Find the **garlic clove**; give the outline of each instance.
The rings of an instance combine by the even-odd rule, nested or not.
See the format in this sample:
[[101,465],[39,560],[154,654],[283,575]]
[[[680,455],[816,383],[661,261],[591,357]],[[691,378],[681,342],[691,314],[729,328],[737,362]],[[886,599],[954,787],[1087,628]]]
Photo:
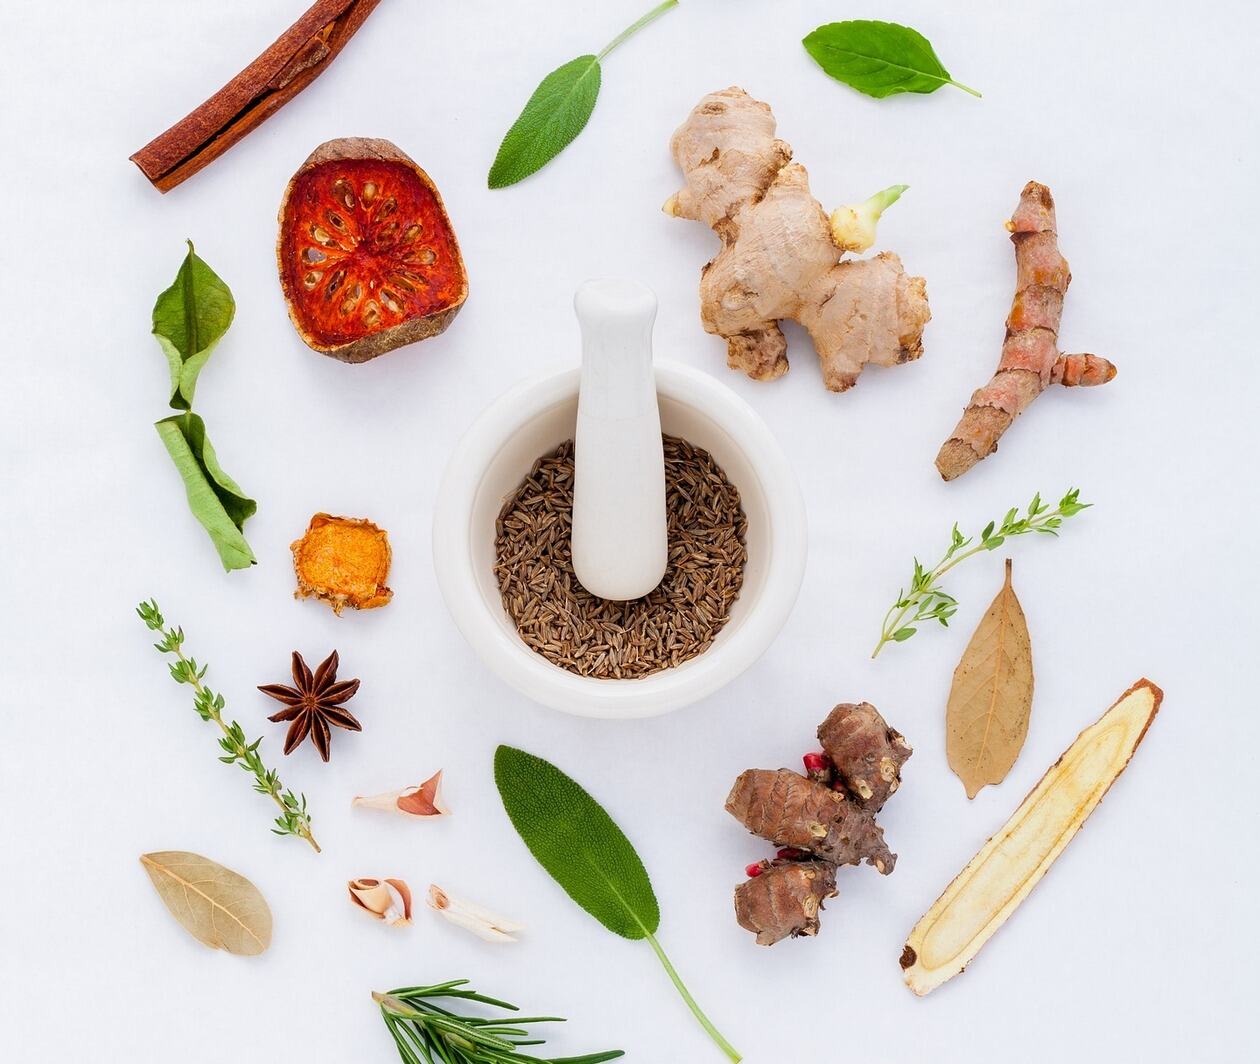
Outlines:
[[451,812],[443,803],[441,795],[442,770],[420,784],[371,796],[356,796],[352,802],[353,806],[378,809],[403,815],[424,818],[447,815]]
[[523,925],[499,915],[475,903],[451,895],[432,883],[429,888],[427,904],[447,920],[489,942],[500,943],[517,941],[515,934],[525,929]]
[[352,902],[374,918],[383,921],[390,927],[406,926],[411,920],[412,898],[409,886],[401,879],[388,879],[360,878],[349,881],[348,890]]

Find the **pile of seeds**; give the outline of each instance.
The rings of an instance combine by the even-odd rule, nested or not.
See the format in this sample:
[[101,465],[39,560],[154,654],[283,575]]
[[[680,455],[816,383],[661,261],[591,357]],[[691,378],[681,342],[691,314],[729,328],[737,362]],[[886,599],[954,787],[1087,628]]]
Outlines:
[[572,440],[537,461],[528,477],[504,505],[496,526],[496,573],[504,605],[524,642],[552,663],[586,677],[621,679],[641,677],[678,665],[706,650],[725,624],[742,585],[746,560],[745,536],[747,524],[738,492],[707,452],[679,438],[664,436],[667,499],[669,562],[663,581],[647,596],[626,603],[594,597],[578,582],[571,564],[571,525],[574,465]]

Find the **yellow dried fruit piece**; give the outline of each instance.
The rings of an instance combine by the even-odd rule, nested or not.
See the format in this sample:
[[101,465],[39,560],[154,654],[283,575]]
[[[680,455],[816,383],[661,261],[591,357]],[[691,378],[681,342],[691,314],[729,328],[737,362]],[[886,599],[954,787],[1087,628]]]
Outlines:
[[1129,762],[1159,709],[1163,691],[1144,678],[1131,687],[1096,723],[1085,729],[1050,769],[1009,820],[964,868],[911,933],[900,960],[906,985],[917,995],[923,996],[962,971],[1028,895],[1073,838]]
[[313,516],[303,537],[291,544],[298,587],[294,597],[316,597],[329,603],[338,615],[347,604],[357,610],[381,607],[392,599],[392,591],[386,585],[391,563],[391,551],[386,532],[370,521],[318,513]]

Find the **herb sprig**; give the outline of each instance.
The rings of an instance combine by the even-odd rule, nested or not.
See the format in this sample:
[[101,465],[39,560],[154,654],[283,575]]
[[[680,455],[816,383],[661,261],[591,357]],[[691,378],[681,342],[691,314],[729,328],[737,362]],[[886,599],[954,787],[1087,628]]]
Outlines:
[[435,1003],[432,999],[450,999],[475,1002],[515,1013],[518,1006],[465,989],[469,980],[456,980],[436,985],[395,989],[385,994],[375,992],[371,995],[378,1004],[387,1027],[405,1064],[499,1064],[516,1061],[550,1064],[598,1064],[625,1056],[617,1050],[564,1058],[541,1058],[517,1052],[520,1046],[543,1045],[545,1040],[531,1036],[525,1025],[550,1022],[565,1022],[561,1017],[495,1017],[461,1016]]
[[944,575],[961,562],[983,551],[992,551],[1003,545],[1007,538],[1032,532],[1056,536],[1063,521],[1092,505],[1079,502],[1079,489],[1070,489],[1053,510],[1036,493],[1029,505],[1026,515],[1019,517],[1018,507],[1009,509],[1000,524],[990,520],[975,543],[973,537],[964,537],[956,523],[952,530],[950,546],[937,564],[929,570],[916,557],[909,591],[900,589],[896,600],[885,615],[880,638],[871,655],[874,659],[888,642],[903,642],[916,634],[919,625],[935,621],[946,627],[957,608],[957,600],[942,589],[939,582]]
[[321,851],[311,831],[311,820],[304,795],[299,796],[284,788],[276,771],[266,769],[258,752],[261,737],[250,744],[237,721],[225,722],[222,715],[225,704],[224,697],[203,683],[208,666],[199,666],[196,660],[185,655],[183,645],[185,637],[182,628],[168,628],[155,600],[139,603],[136,613],[151,631],[161,631],[163,638],[153,646],[161,653],[174,655],[176,660],[168,665],[171,676],[177,683],[190,685],[195,692],[193,707],[203,721],[213,721],[224,734],[219,743],[225,754],[218,759],[225,764],[237,764],[255,777],[254,789],[272,799],[281,810],[272,830],[276,835],[291,835],[304,839],[317,853]]

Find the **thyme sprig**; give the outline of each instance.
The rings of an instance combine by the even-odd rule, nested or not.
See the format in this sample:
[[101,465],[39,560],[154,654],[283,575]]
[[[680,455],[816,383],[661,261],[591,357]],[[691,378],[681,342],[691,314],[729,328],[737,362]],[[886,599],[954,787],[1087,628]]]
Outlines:
[[219,744],[225,753],[218,759],[227,765],[237,764],[255,777],[254,789],[272,799],[282,811],[275,821],[274,834],[301,837],[318,853],[320,848],[311,831],[311,821],[304,794],[299,796],[284,788],[276,771],[266,769],[258,752],[261,737],[250,744],[237,721],[225,722],[221,713],[226,706],[222,694],[215,692],[203,682],[208,666],[199,666],[195,659],[186,656],[183,649],[184,635],[182,628],[168,628],[155,600],[139,604],[135,612],[151,631],[161,631],[163,638],[153,646],[161,653],[174,655],[176,660],[168,665],[171,676],[177,683],[190,685],[195,692],[193,707],[202,720],[216,723],[223,734]]
[[574,1057],[542,1058],[518,1052],[520,1046],[544,1045],[544,1039],[532,1037],[526,1026],[530,1024],[565,1021],[558,1017],[501,1017],[461,1016],[435,1003],[433,999],[449,999],[474,1002],[515,1013],[518,1006],[465,989],[469,980],[455,980],[430,986],[409,987],[373,994],[404,1064],[510,1064],[517,1061],[541,1064],[597,1064],[625,1056],[621,1050],[607,1051]]
[[1007,538],[1032,532],[1056,536],[1063,521],[1092,505],[1079,502],[1079,489],[1070,489],[1053,509],[1036,493],[1025,515],[1021,517],[1017,507],[1009,509],[1000,524],[990,520],[975,543],[973,537],[964,537],[956,523],[952,529],[950,546],[935,567],[925,568],[916,557],[909,591],[899,590],[897,599],[885,615],[880,638],[871,655],[874,659],[888,642],[903,642],[916,634],[919,625],[935,621],[946,627],[957,609],[957,600],[942,589],[939,583],[941,577],[961,562],[983,551],[992,551],[1003,545]]

